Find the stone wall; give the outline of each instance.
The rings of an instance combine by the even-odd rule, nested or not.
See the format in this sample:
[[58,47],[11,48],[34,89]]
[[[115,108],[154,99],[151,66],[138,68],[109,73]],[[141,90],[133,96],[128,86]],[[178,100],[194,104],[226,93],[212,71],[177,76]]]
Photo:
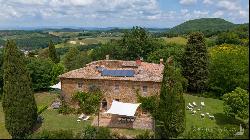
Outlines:
[[[101,90],[104,95],[104,98],[107,102],[107,109],[109,109],[111,105],[113,100],[117,99],[122,102],[136,103],[137,101],[136,94],[136,90],[138,90],[141,95],[146,96],[150,96],[155,94],[159,94],[160,90],[161,83],[157,82],[145,82],[127,81],[123,81],[103,80],[99,80],[79,79],[63,79],[65,78],[61,79],[62,90],[62,94],[67,102],[71,102],[71,96],[77,91],[81,91],[88,92],[91,85],[93,85],[97,86]],[[147,86],[147,92],[143,92],[143,86]],[[82,87],[80,88],[78,87],[78,83],[82,83]]]

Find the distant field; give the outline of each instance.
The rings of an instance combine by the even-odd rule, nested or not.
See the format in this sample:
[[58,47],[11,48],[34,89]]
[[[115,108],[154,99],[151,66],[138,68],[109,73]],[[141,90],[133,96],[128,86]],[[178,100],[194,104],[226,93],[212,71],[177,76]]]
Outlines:
[[[233,126],[237,128],[239,127],[239,123],[241,123],[237,120],[230,120],[224,115],[223,110],[223,101],[216,99],[199,97],[187,94],[184,94],[186,107],[190,101],[190,103],[195,102],[199,106],[195,108],[197,109],[200,108],[200,102],[205,102],[205,106],[201,111],[197,111],[196,115],[192,115],[190,111],[186,110],[186,131],[190,130],[191,126],[202,127],[216,127]],[[75,131],[80,130],[82,129],[84,125],[90,123],[90,120],[86,122],[77,123],[77,119],[78,115],[62,115],[58,114],[57,110],[47,109],[46,111],[41,114],[44,118],[44,122],[40,128],[39,129],[40,132],[43,129],[53,130],[56,129],[71,129]],[[36,101],[38,106],[43,105],[50,105],[54,99],[59,95],[55,93],[49,93],[43,92],[45,93],[36,93],[35,95]],[[4,119],[3,115],[2,106],[0,102],[0,139],[3,138],[10,138],[10,137],[4,126]],[[139,130],[129,129],[123,129],[117,130],[116,128],[116,131],[128,135],[132,135],[134,136],[139,133],[143,131]],[[207,112],[210,114],[215,116],[215,120],[210,120],[207,115],[204,119],[201,119],[200,115],[201,113],[205,113]]]
[[187,39],[183,37],[171,37],[173,38],[161,37],[168,43],[174,43],[182,45],[186,45],[187,41]]
[[73,47],[81,45],[86,45],[95,44],[102,43],[106,43],[112,39],[113,39],[117,40],[121,38],[119,37],[98,37],[94,38],[85,38],[80,40],[76,39],[73,39],[69,41],[66,43],[57,44],[55,47],[58,48],[69,47]]

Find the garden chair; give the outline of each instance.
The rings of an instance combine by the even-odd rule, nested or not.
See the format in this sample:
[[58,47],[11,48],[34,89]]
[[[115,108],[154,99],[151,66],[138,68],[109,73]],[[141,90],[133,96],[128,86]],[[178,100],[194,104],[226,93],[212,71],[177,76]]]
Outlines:
[[201,113],[201,118],[204,118],[205,116],[205,114]]

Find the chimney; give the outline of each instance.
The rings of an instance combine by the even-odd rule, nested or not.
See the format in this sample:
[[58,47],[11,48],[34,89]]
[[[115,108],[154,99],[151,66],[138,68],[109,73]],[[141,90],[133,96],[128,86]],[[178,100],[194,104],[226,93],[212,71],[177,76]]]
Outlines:
[[160,59],[160,64],[163,64],[163,58]]
[[136,65],[139,66],[141,65],[142,59],[141,58],[137,58],[136,61]]
[[106,55],[106,60],[109,60],[109,55]]

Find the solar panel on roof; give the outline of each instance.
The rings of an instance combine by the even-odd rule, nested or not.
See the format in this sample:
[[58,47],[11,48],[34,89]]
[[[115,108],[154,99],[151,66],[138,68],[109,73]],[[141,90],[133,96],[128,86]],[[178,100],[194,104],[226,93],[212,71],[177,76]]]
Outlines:
[[122,77],[133,77],[135,73],[134,70],[108,70],[104,69],[101,73],[101,76],[107,76]]
[[95,68],[99,71],[102,71],[106,68],[100,67],[102,66],[98,66]]

